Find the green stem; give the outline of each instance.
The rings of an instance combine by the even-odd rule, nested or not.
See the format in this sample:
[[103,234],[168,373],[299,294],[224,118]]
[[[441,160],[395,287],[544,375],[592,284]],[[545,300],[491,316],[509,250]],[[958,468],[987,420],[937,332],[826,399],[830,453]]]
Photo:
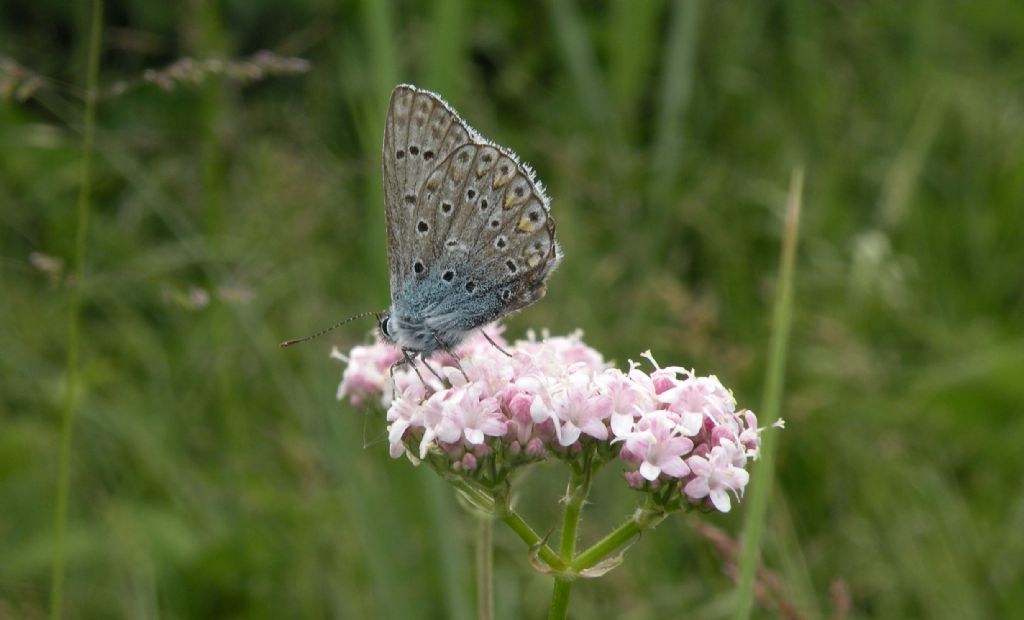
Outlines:
[[73,272],[74,276],[71,281],[66,375],[62,408],[58,462],[58,480],[55,512],[54,553],[51,582],[50,617],[55,620],[62,616],[65,565],[65,543],[70,483],[70,464],[79,373],[80,314],[89,219],[89,204],[91,188],[91,163],[94,146],[96,103],[98,90],[99,56],[102,39],[103,0],[94,0],[91,20],[85,101],[83,147],[77,208],[77,225]]
[[570,564],[569,571],[577,573],[592,567],[632,540],[644,530],[653,528],[666,517],[667,513],[652,506],[647,505],[638,509],[632,517],[592,546],[580,553]]
[[572,578],[556,577],[552,597],[552,602],[548,617],[548,620],[564,620],[567,618],[569,601],[572,585]]
[[[493,515],[500,519],[531,548],[536,548],[544,541],[525,520],[508,505],[498,501],[484,491],[464,480],[452,477],[448,479],[449,483],[464,493],[471,502],[485,513]],[[564,569],[564,565],[560,559],[548,545],[539,546],[538,556],[553,569],[558,570]]]
[[[544,541],[521,516],[510,508],[507,512],[500,515],[501,520],[507,525],[530,547],[535,548]],[[559,557],[548,545],[545,544],[539,547],[538,556],[553,569],[560,570],[565,566]]]
[[[781,409],[782,388],[788,339],[792,316],[793,278],[803,183],[803,170],[799,168],[793,171],[788,199],[782,249],[779,282],[774,302],[768,364],[765,382],[765,393],[761,411],[763,421],[772,421],[778,417]],[[753,608],[756,570],[760,562],[760,551],[774,467],[774,452],[777,433],[769,431],[764,434],[758,466],[754,469],[748,508],[742,538],[743,543],[739,571],[734,620],[747,620]]]
[[[524,542],[532,548],[541,544],[544,540],[515,510],[509,509],[507,513],[501,514],[501,520]],[[556,570],[560,570],[565,568],[558,556],[549,546],[545,544],[540,547],[538,554],[547,565]]]
[[[574,467],[567,490],[559,550],[560,561],[565,565],[570,565],[575,555],[577,532],[580,517],[583,505],[589,493],[591,484],[591,464],[589,458],[581,471]],[[565,619],[567,614],[569,599],[572,587],[572,576],[556,576],[553,590],[549,619]]]
[[477,607],[479,620],[492,620],[494,616],[493,581],[493,545],[492,532],[493,522],[490,516],[481,516],[478,520],[476,543]]
[[497,503],[491,495],[474,485],[462,479],[454,477],[446,478],[449,483],[464,494],[471,503],[484,513],[492,514],[496,511]]
[[559,552],[562,562],[567,565],[571,563],[575,554],[578,523],[584,502],[590,490],[590,473],[589,462],[585,472],[573,471],[567,490]]
[[578,555],[570,566],[570,571],[582,571],[595,565],[617,549],[631,540],[640,533],[641,529],[635,520],[630,519],[610,533],[598,542]]

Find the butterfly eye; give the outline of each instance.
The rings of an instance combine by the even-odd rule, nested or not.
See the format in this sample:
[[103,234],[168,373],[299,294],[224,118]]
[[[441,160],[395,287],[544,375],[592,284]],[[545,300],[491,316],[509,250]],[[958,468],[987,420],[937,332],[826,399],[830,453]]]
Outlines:
[[390,324],[391,320],[390,317],[384,317],[380,322],[379,326],[382,333],[386,338],[391,338],[391,333]]

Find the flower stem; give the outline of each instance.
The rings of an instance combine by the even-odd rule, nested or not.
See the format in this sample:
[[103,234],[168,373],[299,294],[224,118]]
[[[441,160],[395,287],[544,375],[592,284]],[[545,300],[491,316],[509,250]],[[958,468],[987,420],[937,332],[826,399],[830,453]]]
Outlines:
[[631,518],[593,545],[576,556],[569,566],[570,572],[580,572],[594,566],[647,529],[653,528],[664,519],[667,513],[650,505],[646,505],[637,510]]
[[476,571],[478,620],[493,620],[494,616],[493,581],[493,544],[492,533],[493,519],[488,516],[481,516],[478,520],[476,542]]
[[[562,563],[567,566],[571,564],[575,555],[577,530],[583,505],[589,493],[591,484],[591,470],[589,461],[581,471],[574,468],[567,488],[565,505],[559,550],[559,557]],[[559,620],[567,617],[568,606],[573,580],[571,576],[556,576],[552,596],[551,607],[549,613],[549,620]]]
[[[536,547],[544,541],[521,516],[510,508],[506,512],[502,513],[500,517],[504,523],[510,527],[524,542],[532,548]],[[539,547],[538,556],[553,569],[560,570],[565,566],[561,560],[548,545],[545,544]]]
[[462,479],[454,477],[448,477],[449,483],[464,493],[467,498],[482,511],[500,518],[518,536],[531,548],[539,547],[538,556],[553,569],[560,570],[564,568],[564,564],[549,546],[545,544],[540,546],[543,540],[529,524],[514,510],[504,502],[495,500],[489,493]]
[[95,129],[95,122],[102,26],[103,0],[93,1],[87,68],[84,119],[83,150],[77,208],[77,225],[74,260],[74,277],[71,282],[69,313],[68,344],[58,459],[58,477],[54,529],[54,553],[52,569],[50,601],[50,617],[55,620],[61,618],[63,603],[63,590],[65,570],[65,541],[70,485],[70,465],[79,372],[80,315],[86,247],[90,211],[89,206],[91,187],[91,166]]
[[552,597],[548,620],[564,620],[567,618],[569,599],[572,586],[572,579],[564,577],[556,577]]
[[610,533],[601,540],[578,555],[571,564],[570,569],[574,571],[580,571],[592,567],[614,551],[640,533],[640,529],[636,521],[630,519]]
[[571,563],[575,554],[577,528],[583,504],[590,490],[590,474],[589,469],[583,473],[573,472],[569,484],[566,495],[566,503],[564,511],[559,552],[562,562],[567,565]]

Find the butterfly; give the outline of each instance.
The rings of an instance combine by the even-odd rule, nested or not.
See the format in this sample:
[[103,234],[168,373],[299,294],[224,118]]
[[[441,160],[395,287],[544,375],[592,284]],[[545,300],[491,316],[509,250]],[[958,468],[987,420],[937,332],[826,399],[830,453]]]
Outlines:
[[383,150],[383,173],[391,299],[391,307],[379,316],[378,325],[382,339],[400,348],[411,363],[410,355],[428,356],[438,350],[450,352],[472,331],[530,305],[545,295],[547,279],[562,259],[547,196],[533,172],[515,153],[480,136],[437,94],[404,83],[393,90],[386,119]]
[[403,83],[393,90],[386,119],[383,148],[383,175],[391,304],[386,311],[360,314],[309,337],[283,342],[285,347],[314,338],[365,314],[377,314],[380,339],[401,349],[404,363],[412,365],[416,355],[422,360],[437,351],[451,353],[469,333],[534,303],[545,295],[547,279],[562,259],[546,193],[531,169],[512,150],[490,142],[471,127],[437,94]]

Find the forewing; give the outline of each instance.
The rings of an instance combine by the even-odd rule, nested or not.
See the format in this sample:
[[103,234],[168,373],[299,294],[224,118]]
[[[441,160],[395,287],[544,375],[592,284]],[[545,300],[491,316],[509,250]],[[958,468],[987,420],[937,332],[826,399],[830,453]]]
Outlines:
[[446,104],[434,94],[409,85],[399,85],[393,91],[386,120],[383,153],[383,172],[391,291],[393,298],[403,282],[414,275],[414,267],[417,261],[424,262],[426,258],[416,256],[423,239],[422,232],[416,229],[423,216],[421,188],[425,179],[461,145],[471,142],[476,136]]

